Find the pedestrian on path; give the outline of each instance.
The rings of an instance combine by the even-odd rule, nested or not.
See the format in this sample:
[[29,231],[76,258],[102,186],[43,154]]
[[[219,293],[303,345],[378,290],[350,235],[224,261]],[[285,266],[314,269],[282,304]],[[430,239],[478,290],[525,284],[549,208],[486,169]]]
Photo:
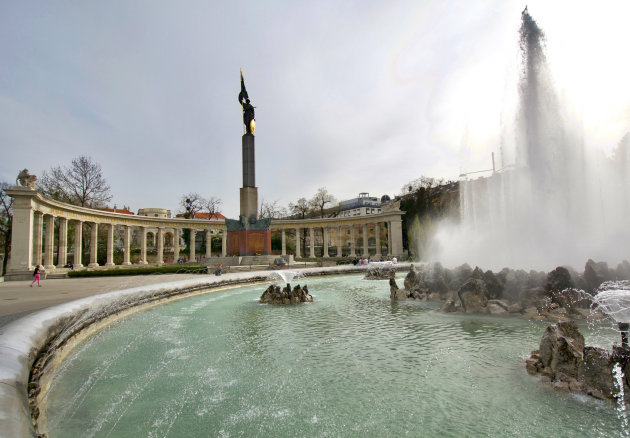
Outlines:
[[41,288],[40,281],[40,265],[37,265],[34,271],[33,278],[34,276],[34,278],[30,286],[31,287],[33,287],[33,285],[36,281],[39,288],[40,286]]

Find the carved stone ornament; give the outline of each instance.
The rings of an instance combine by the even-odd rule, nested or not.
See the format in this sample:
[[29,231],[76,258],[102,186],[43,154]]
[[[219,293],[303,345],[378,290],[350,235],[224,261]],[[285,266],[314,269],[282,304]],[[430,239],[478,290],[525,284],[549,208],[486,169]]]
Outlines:
[[37,181],[37,177],[34,175],[30,175],[28,169],[24,169],[20,171],[16,179],[16,186],[19,185],[31,189],[35,189],[35,182]]

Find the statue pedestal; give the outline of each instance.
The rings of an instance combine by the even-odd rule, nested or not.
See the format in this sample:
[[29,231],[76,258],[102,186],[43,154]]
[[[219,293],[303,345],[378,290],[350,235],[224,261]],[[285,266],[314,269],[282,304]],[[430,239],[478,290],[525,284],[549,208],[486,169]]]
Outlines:
[[242,215],[239,221],[235,220],[226,219],[227,231],[227,255],[249,256],[264,255],[271,255],[271,232],[269,228],[270,219],[262,219],[258,220],[253,218],[247,219]]

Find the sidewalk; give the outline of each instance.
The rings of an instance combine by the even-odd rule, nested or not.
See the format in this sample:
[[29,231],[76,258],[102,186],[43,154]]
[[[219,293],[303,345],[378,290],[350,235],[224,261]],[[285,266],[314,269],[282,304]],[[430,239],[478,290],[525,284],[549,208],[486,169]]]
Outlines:
[[88,296],[95,295],[115,290],[126,289],[139,286],[201,277],[199,274],[161,274],[155,275],[120,276],[84,278],[50,279],[41,281],[41,287],[29,287],[31,280],[23,281],[0,282],[0,328],[14,320],[36,311],[52,306]]

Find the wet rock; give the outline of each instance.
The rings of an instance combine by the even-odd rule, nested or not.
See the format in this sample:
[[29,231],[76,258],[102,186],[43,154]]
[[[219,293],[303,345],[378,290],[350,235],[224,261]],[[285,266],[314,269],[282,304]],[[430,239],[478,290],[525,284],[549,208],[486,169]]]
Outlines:
[[604,397],[611,398],[616,391],[615,389],[610,355],[608,351],[598,347],[586,346],[583,351],[583,359],[579,365],[578,374],[578,380],[584,383],[586,387],[594,389],[600,394]]
[[574,377],[578,375],[578,367],[582,360],[584,345],[584,338],[574,322],[560,322],[547,328],[541,340],[539,349],[540,353],[540,361],[543,368],[550,368],[553,373],[563,373],[569,376]]
[[584,278],[586,282],[587,290],[591,292],[595,291],[603,282],[609,280],[613,280],[609,270],[606,262],[595,262],[590,258],[586,263],[584,273]]
[[522,313],[524,309],[521,303],[514,303],[509,305],[507,310],[508,310],[509,313]]
[[493,299],[497,299],[502,298],[503,294],[504,284],[492,271],[488,270],[483,274],[482,278],[486,284],[486,286],[488,293],[488,298]]
[[559,292],[565,289],[574,288],[575,285],[567,268],[561,267],[557,267],[547,275],[545,289],[548,294],[555,292]]
[[284,304],[297,304],[305,302],[313,302],[313,298],[309,292],[306,285],[303,288],[298,285],[292,290],[290,284],[287,284],[283,290],[280,286],[274,285],[270,285],[263,293],[260,298],[260,303],[275,304],[273,305]]
[[458,291],[458,295],[461,302],[463,310],[467,313],[488,313],[487,289],[483,280],[475,279],[470,278],[467,282],[462,285]]
[[399,288],[396,283],[395,276],[390,276],[389,282],[390,286],[390,299],[395,300],[399,300],[406,299],[408,298],[406,289],[399,289]]
[[457,309],[455,304],[455,300],[451,299],[448,299],[441,308],[442,311],[448,313],[455,312]]
[[365,274],[365,280],[385,280],[389,279],[392,273],[393,273],[395,277],[395,271],[393,266],[380,266],[368,265],[368,268]]
[[617,280],[630,280],[630,264],[627,260],[623,260],[617,267],[616,270],[616,274]]

